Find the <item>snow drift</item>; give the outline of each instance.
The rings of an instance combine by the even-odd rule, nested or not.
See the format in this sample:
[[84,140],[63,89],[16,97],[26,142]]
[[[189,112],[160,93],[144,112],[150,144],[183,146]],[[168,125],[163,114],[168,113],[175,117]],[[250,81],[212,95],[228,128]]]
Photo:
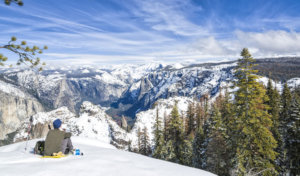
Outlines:
[[60,176],[60,175],[64,176],[68,175],[73,176],[95,175],[108,176],[121,176],[119,175],[128,176],[168,176],[166,175],[179,176],[185,175],[194,176],[213,176],[214,174],[198,169],[184,166],[177,164],[155,159],[137,154],[119,150],[111,145],[101,141],[77,137],[72,138],[74,146],[80,149],[84,154],[83,156],[73,156],[73,155],[63,158],[58,159],[42,158],[39,156],[32,153],[35,144],[37,140],[30,140],[28,143],[28,151],[24,150],[26,143],[22,142],[0,147],[0,166],[1,176],[15,176],[19,175],[26,176],[46,176],[51,175]]

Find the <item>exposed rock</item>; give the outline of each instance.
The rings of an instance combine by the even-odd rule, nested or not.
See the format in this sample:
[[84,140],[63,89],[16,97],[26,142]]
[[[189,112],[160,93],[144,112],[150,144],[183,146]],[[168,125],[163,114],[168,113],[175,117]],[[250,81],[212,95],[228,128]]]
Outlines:
[[0,140],[3,140],[7,138],[7,134],[15,132],[20,125],[25,121],[29,120],[30,116],[31,116],[39,112],[43,111],[43,107],[38,101],[38,100],[33,97],[29,95],[25,92],[18,89],[14,86],[0,81],[1,86],[0,87]]

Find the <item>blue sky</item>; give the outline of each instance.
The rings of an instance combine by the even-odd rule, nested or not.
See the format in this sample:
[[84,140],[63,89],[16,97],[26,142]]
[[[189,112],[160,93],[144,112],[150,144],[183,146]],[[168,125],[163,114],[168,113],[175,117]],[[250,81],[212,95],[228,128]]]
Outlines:
[[[0,43],[5,44],[13,35],[19,39],[28,41],[28,44],[41,46],[46,45],[50,48],[40,57],[49,63],[100,64],[140,63],[149,62],[202,62],[237,58],[243,47],[248,47],[255,57],[289,56],[300,55],[300,0],[294,0],[45,0],[41,1],[33,0],[23,0],[25,6],[21,7],[14,4],[7,6],[0,2]],[[1,50],[0,51],[9,57],[10,61],[15,61],[18,57]]]

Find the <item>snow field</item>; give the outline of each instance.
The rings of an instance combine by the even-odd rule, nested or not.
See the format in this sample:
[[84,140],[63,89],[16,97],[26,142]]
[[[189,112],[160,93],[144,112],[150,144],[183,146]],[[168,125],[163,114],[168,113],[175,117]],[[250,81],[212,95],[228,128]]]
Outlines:
[[213,176],[214,174],[198,169],[188,167],[156,159],[129,152],[118,150],[109,144],[96,140],[77,137],[73,137],[72,139],[74,147],[78,148],[85,154],[82,156],[75,156],[71,155],[67,157],[58,159],[46,158],[40,158],[40,156],[32,154],[33,148],[37,140],[32,140],[28,142],[28,149],[25,153],[24,147],[25,149],[26,142],[17,143],[1,147],[0,148],[0,168],[1,176],[47,176],[55,175],[56,176],[82,176],[86,175],[93,176],[117,176],[121,175],[126,176],[166,176],[170,175],[175,176],[180,176],[187,175],[191,176],[195,175],[200,176]]

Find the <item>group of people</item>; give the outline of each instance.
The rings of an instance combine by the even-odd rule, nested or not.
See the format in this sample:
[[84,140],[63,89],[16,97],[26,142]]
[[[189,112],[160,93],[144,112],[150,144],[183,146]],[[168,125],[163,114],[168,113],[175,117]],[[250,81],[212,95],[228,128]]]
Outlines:
[[46,156],[53,156],[53,154],[61,152],[63,154],[68,154],[73,151],[73,147],[71,139],[71,134],[70,132],[66,132],[65,128],[62,128],[62,122],[60,119],[56,119],[53,123],[53,128],[55,129],[51,129],[48,133],[45,141],[44,154]]

